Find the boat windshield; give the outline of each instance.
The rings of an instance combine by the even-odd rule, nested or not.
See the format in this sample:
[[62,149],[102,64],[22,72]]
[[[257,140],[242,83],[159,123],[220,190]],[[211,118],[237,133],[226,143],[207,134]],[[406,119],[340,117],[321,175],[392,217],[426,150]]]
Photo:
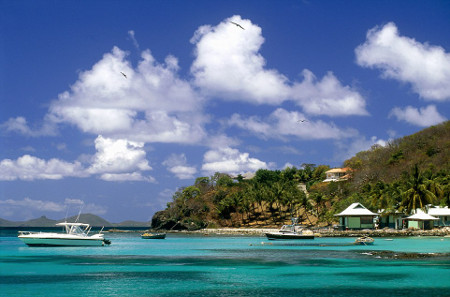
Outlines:
[[294,225],[283,225],[280,230],[280,232],[294,232],[295,230]]
[[70,234],[75,234],[86,235],[85,231],[86,230],[77,225],[66,225],[66,232]]

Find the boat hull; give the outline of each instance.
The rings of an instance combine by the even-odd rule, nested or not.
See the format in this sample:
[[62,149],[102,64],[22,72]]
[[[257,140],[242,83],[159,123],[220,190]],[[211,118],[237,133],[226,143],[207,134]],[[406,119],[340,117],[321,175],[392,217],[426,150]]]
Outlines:
[[354,243],[356,245],[373,245],[374,241],[374,239],[370,237],[361,237],[357,239],[356,239]]
[[165,233],[161,233],[157,234],[150,234],[146,235],[146,234],[141,235],[141,238],[144,239],[165,239],[166,235]]
[[355,245],[373,245],[373,242],[355,242]]
[[266,233],[266,237],[270,240],[283,239],[314,239],[314,235],[303,234],[287,233]]
[[41,238],[23,237],[19,237],[26,245],[31,246],[103,246],[107,244],[104,239],[67,239],[45,238]]
[[111,242],[103,237],[102,230],[97,234],[92,235],[88,235],[91,229],[90,224],[74,222],[76,223],[61,222],[55,225],[59,226],[63,226],[65,230],[65,233],[46,232],[18,231],[18,238],[24,242],[27,246],[100,246],[109,245]]
[[353,244],[358,245],[373,245],[374,243],[374,241],[355,241],[355,243]]

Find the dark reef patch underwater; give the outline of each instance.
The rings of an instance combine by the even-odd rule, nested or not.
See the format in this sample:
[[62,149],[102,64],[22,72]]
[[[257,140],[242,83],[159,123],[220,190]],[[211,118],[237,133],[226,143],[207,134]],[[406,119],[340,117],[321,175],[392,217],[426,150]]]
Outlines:
[[137,234],[129,233],[111,234],[112,245],[105,247],[69,247],[51,248],[47,247],[29,248],[13,236],[0,236],[0,296],[173,296],[177,295],[186,296],[350,296],[430,296],[437,297],[450,296],[450,238],[422,237],[396,238],[392,241],[376,240],[373,246],[354,246],[352,238],[316,238],[314,242],[292,241],[279,241],[269,243],[264,237],[248,236],[206,237],[184,234],[169,234],[165,240],[157,241],[142,240]]

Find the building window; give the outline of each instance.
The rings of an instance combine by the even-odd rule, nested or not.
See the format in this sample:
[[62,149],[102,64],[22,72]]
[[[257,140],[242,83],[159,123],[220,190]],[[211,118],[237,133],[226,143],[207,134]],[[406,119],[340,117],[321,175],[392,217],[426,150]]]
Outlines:
[[359,219],[361,219],[361,224],[372,224],[373,222],[373,218],[370,216],[363,216]]

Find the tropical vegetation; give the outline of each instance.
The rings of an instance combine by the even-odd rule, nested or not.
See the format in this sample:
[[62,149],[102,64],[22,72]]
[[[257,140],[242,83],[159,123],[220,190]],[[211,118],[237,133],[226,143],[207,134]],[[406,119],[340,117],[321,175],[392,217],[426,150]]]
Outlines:
[[445,206],[450,206],[450,168],[449,164],[450,140],[450,120],[439,125],[428,128],[415,134],[392,141],[384,147],[376,145],[369,150],[360,152],[344,162],[343,166],[350,168],[353,176],[346,181],[324,183],[325,172],[331,168],[327,165],[303,164],[298,167],[289,167],[282,170],[273,170],[261,169],[256,172],[253,178],[249,179],[241,175],[233,176],[221,173],[217,173],[210,177],[198,177],[193,185],[181,188],[174,194],[166,209],[156,213],[152,220],[152,227],[164,229],[193,229],[228,226],[240,227],[245,226],[278,226],[293,217],[298,217],[303,224],[314,225],[328,225],[336,223],[335,214],[341,211],[354,202],[360,202],[373,211],[412,213],[411,211],[431,204]]

